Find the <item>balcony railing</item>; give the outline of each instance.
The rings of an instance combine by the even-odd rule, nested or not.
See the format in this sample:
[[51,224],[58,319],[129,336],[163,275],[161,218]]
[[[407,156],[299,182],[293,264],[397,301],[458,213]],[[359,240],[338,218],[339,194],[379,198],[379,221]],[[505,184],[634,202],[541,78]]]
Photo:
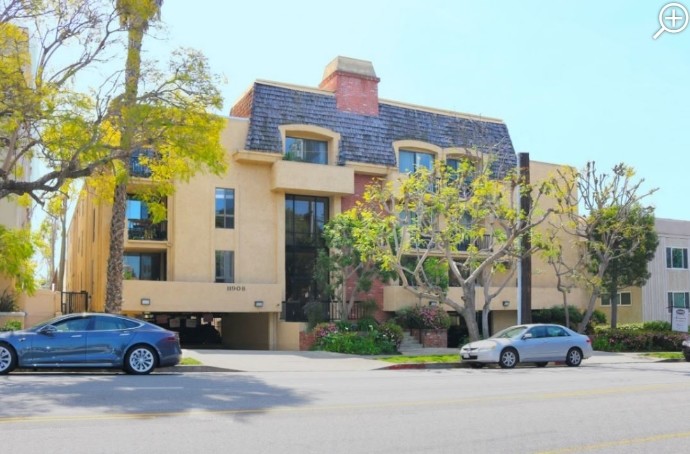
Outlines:
[[[340,315],[340,306],[338,302],[332,301],[306,302],[297,302],[282,302],[281,313],[281,320],[288,322],[307,322],[308,318],[305,308],[306,305],[315,303],[321,305],[321,320],[326,321],[333,321],[343,319]],[[355,302],[348,320],[359,320],[364,314],[362,306],[359,302]]]
[[475,245],[479,251],[487,251],[491,250],[492,243],[491,240],[491,235],[484,235],[482,238],[478,238],[473,240],[466,240],[462,242],[457,245],[457,251],[463,252],[467,251],[470,245],[471,244]]
[[167,221],[154,224],[149,220],[145,219],[128,219],[128,239],[132,240],[167,241]]

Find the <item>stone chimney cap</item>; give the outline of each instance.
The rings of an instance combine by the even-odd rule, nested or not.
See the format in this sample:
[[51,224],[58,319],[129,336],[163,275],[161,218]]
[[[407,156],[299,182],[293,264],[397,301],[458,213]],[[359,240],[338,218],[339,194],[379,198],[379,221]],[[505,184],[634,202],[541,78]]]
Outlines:
[[338,56],[327,65],[324,71],[323,80],[325,80],[335,72],[340,72],[347,73],[373,79],[377,79],[373,65],[370,61],[363,60],[340,56]]

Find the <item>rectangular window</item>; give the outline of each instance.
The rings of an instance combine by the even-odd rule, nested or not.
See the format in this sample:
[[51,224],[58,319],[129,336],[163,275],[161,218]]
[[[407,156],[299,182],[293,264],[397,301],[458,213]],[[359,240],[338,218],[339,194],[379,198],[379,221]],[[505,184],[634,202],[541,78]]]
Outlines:
[[216,251],[215,256],[215,283],[234,283],[234,251]]
[[690,292],[668,292],[668,305],[669,309],[674,308],[690,308]]
[[328,145],[327,141],[316,140],[290,137],[286,137],[286,146],[285,153],[286,159],[290,160],[320,164],[328,164]]
[[429,170],[433,169],[434,158],[432,154],[419,152],[408,150],[399,150],[399,171],[402,173],[410,173],[414,172],[423,166]]
[[163,253],[136,253],[126,252],[124,255],[124,279],[166,281],[166,255]]
[[215,193],[215,227],[217,228],[234,229],[234,189],[216,188]]
[[126,204],[127,232],[129,240],[150,240],[163,241],[167,239],[167,221],[162,221],[158,223],[153,223],[150,212],[148,208],[147,203],[137,199],[135,195],[128,194]]
[[[617,294],[616,301],[617,305],[622,306],[631,306],[632,302],[631,297],[631,292],[621,292]],[[607,296],[601,296],[601,306],[610,306],[610,298]]]
[[667,247],[666,250],[666,256],[667,268],[682,269],[688,269],[688,248],[675,248]]

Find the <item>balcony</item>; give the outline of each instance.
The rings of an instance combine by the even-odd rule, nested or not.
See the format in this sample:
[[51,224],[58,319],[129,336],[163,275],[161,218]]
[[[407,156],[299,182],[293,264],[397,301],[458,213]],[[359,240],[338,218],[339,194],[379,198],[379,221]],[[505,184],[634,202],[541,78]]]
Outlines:
[[[123,284],[123,311],[134,312],[148,311],[153,312],[197,312],[230,313],[236,312],[251,313],[280,313],[281,307],[282,286],[278,284],[259,284],[195,282],[169,281],[125,280]],[[257,306],[256,302],[261,302],[261,306]]]
[[127,219],[128,227],[128,240],[167,241],[167,221],[154,224],[148,219]]
[[272,167],[272,190],[297,194],[326,195],[347,195],[354,194],[354,170],[348,167],[317,164],[292,161],[276,161]]
[[478,238],[471,241],[469,239],[462,242],[457,245],[457,250],[460,252],[466,252],[471,244],[475,245],[479,251],[491,251],[492,247],[492,235],[485,235],[481,238]]
[[156,158],[156,153],[151,150],[138,150],[133,152],[129,160],[129,171],[131,176],[141,178],[151,178],[152,173],[149,167],[140,163],[140,156],[144,156],[150,159]]

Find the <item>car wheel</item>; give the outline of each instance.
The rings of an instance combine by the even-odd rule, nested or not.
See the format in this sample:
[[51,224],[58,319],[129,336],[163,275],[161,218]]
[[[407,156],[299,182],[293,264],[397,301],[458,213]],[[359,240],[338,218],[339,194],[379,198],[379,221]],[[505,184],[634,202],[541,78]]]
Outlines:
[[518,353],[515,349],[511,348],[506,348],[501,352],[499,360],[499,366],[502,368],[512,368],[516,366],[519,361]]
[[574,347],[569,350],[566,357],[566,365],[572,367],[576,367],[580,365],[582,361],[582,353],[579,349]]
[[0,344],[0,375],[7,374],[16,368],[17,362],[17,357],[15,352],[13,348],[6,344]]
[[539,362],[535,363],[536,365],[536,367],[542,368],[547,366],[548,362]]
[[142,375],[151,373],[155,369],[156,363],[156,354],[150,347],[143,345],[138,345],[129,350],[125,358],[125,371],[131,374]]
[[482,363],[470,363],[470,367],[474,369],[480,369],[484,367],[485,365]]

